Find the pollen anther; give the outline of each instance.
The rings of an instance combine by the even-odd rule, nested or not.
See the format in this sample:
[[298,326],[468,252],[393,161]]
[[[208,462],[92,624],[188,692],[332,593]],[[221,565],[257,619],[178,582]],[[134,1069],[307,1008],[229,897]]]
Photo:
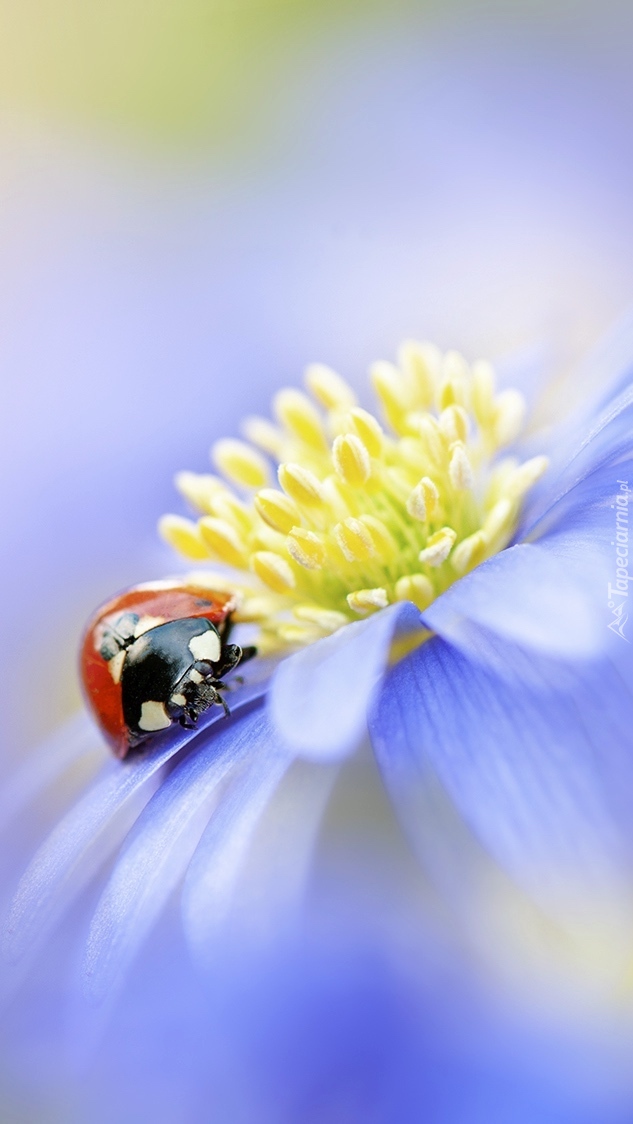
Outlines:
[[224,439],[215,443],[212,449],[212,455],[214,462],[226,478],[237,484],[250,488],[258,488],[265,485],[268,479],[268,472],[266,462],[250,445],[240,441],[229,439]]
[[278,470],[278,476],[279,482],[285,493],[298,504],[310,507],[321,504],[323,500],[323,489],[320,482],[313,472],[297,464],[281,464]]
[[[384,429],[373,413],[357,405],[354,392],[333,369],[316,363],[305,371],[306,391],[282,390],[274,400],[278,425],[263,418],[248,418],[243,429],[248,441],[225,440],[214,444],[213,457],[224,477],[186,472],[177,477],[178,488],[200,516],[197,522],[168,514],[160,522],[162,536],[190,560],[221,562],[227,569],[226,576],[208,574],[213,588],[233,591],[236,600],[235,619],[257,625],[256,648],[268,656],[325,637],[353,619],[384,609],[391,601],[411,601],[422,612],[455,581],[513,541],[523,498],[547,468],[546,457],[496,459],[498,451],[512,442],[521,428],[526,403],[515,389],[495,393],[494,369],[482,359],[471,366],[458,351],[442,354],[432,344],[406,340],[398,352],[398,365],[382,361],[371,367],[371,376],[386,422]],[[267,455],[277,461],[279,488],[270,485]]]
[[262,489],[255,497],[255,507],[258,513],[268,526],[283,534],[288,534],[290,530],[300,522],[299,510],[293,500],[285,494],[274,489]]
[[439,497],[439,493],[437,487],[429,477],[423,477],[412,491],[407,502],[407,512],[415,519],[423,523],[432,517],[435,511]]
[[434,588],[429,578],[422,574],[410,574],[402,577],[395,583],[395,595],[397,600],[404,601],[411,601],[421,610],[425,609],[434,600],[435,594]]
[[359,519],[349,518],[334,527],[334,537],[340,549],[347,561],[351,562],[368,560],[375,553],[372,537],[367,527]]
[[382,453],[384,442],[384,434],[379,422],[372,414],[362,408],[357,408],[351,411],[350,418],[355,431],[370,455],[378,458]]
[[279,419],[289,431],[311,448],[321,452],[326,446],[325,437],[321,419],[316,409],[308,397],[300,391],[292,389],[285,389],[278,393],[274,402],[275,411]]
[[332,456],[334,467],[339,478],[352,487],[359,488],[368,480],[371,473],[371,463],[368,450],[359,437],[352,434],[338,436],[334,441],[332,451]]
[[471,464],[465,449],[461,442],[456,442],[452,451],[449,467],[449,475],[454,488],[460,491],[464,491],[472,488],[474,483],[474,476]]
[[446,560],[456,540],[456,533],[451,527],[444,527],[430,536],[424,549],[421,550],[418,557],[421,562],[432,567],[438,567]]
[[305,372],[305,382],[309,390],[313,395],[327,410],[348,409],[356,404],[356,397],[353,391],[341,376],[331,368],[325,365],[316,363],[308,366]]
[[284,593],[294,588],[296,583],[291,567],[286,560],[274,552],[260,551],[252,555],[251,562],[252,569],[263,582],[276,593]]
[[292,558],[301,566],[309,570],[318,570],[324,567],[326,559],[326,551],[322,539],[315,533],[299,528],[294,528],[287,538],[287,548]]
[[190,520],[177,515],[163,515],[159,521],[158,529],[161,536],[173,547],[187,558],[191,560],[200,561],[209,557],[209,552],[199,533],[198,526]]
[[366,615],[380,609],[388,607],[389,601],[385,588],[375,588],[354,591],[347,596],[347,602],[351,609],[359,615]]
[[246,547],[235,528],[225,520],[214,517],[204,516],[199,521],[198,525],[201,537],[211,554],[219,560],[231,566],[242,567],[246,560]]

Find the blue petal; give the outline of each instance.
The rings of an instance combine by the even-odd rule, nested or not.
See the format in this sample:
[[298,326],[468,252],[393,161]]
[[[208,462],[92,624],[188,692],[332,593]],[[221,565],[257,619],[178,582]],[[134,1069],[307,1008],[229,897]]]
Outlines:
[[366,620],[352,623],[331,636],[319,641],[284,661],[273,677],[270,694],[270,711],[273,722],[283,742],[298,755],[320,760],[340,758],[353,751],[365,732],[368,703],[388,662],[391,645],[397,634],[420,630],[420,614],[411,604],[403,603],[385,609]]
[[[213,940],[226,919],[231,907],[236,885],[249,851],[255,831],[267,806],[292,761],[287,754],[276,751],[274,730],[266,716],[259,713],[257,723],[249,733],[250,762],[232,782],[204,834],[188,869],[183,895],[183,919],[185,932],[199,960],[206,961],[214,955]],[[297,845],[293,836],[292,849]]]
[[130,962],[186,869],[212,813],[218,787],[232,769],[257,747],[262,755],[268,751],[261,732],[266,725],[260,708],[251,713],[239,714],[197,743],[192,754],[177,766],[150,801],[136,823],[98,904],[91,927],[85,966],[85,992],[97,1001],[113,996]]
[[259,951],[268,937],[276,947],[292,926],[297,924],[320,824],[340,767],[338,763],[327,765],[294,760],[289,771],[290,758],[269,748],[274,742],[274,733],[269,725],[263,727],[259,736],[269,743],[264,755],[256,745],[250,763],[231,786],[205,832],[187,872],[183,894],[183,924],[197,963],[209,970],[217,967],[219,939],[224,942],[221,954],[226,964],[227,928],[230,924],[228,943],[239,944],[242,953],[250,954],[247,946],[252,939]]
[[632,690],[609,659],[591,666],[565,667],[539,656],[530,658],[531,674],[526,682],[524,655],[513,645],[497,641],[504,677],[484,665],[474,663],[437,636],[390,670],[370,721],[370,733],[380,767],[411,838],[426,862],[441,867],[444,879],[452,861],[441,852],[452,845],[450,830],[438,836],[433,818],[448,796],[472,839],[451,872],[455,884],[469,890],[469,870],[461,861],[481,847],[545,906],[557,911],[588,891],[597,914],[608,907],[625,912],[630,906],[627,887],[633,866],[633,757],[630,752],[633,706]]
[[574,428],[570,436],[555,434],[549,450],[551,463],[549,471],[531,494],[526,504],[522,521],[522,534],[529,533],[530,528],[540,519],[563,497],[602,466],[613,465],[630,455],[633,438],[633,383],[628,381],[622,390],[589,419],[581,425]]
[[3,778],[0,793],[0,831],[4,832],[45,789],[56,781],[72,766],[81,759],[93,758],[97,761],[102,760],[103,748],[98,735],[86,714],[81,712],[68,721],[39,747],[28,755],[16,770]]
[[[63,912],[95,875],[104,861],[113,853],[150,795],[160,769],[189,742],[199,736],[199,731],[169,731],[166,738],[157,737],[154,747],[124,762],[110,761],[85,795],[61,820],[36,853],[20,882],[10,909],[4,935],[3,950],[8,960],[17,960],[40,943]],[[234,709],[264,694],[270,669],[252,666],[250,680],[235,693]],[[209,727],[221,719],[217,713],[209,712],[202,717]]]
[[558,658],[577,658],[592,655],[603,646],[605,630],[603,617],[598,608],[598,592],[592,600],[587,595],[586,584],[578,574],[571,574],[562,559],[544,545],[522,544],[510,548],[494,556],[453,585],[423,612],[422,620],[432,630],[459,647],[472,653],[480,644],[480,628],[522,645]]
[[11,907],[5,933],[4,950],[8,959],[18,959],[43,939],[58,917],[96,873],[102,863],[119,843],[133,818],[138,814],[139,802],[146,800],[149,794],[144,791],[161,767],[176,750],[165,748],[162,752],[142,761],[122,765],[114,761],[109,763],[85,795],[60,822],[35,855],[18,888]]

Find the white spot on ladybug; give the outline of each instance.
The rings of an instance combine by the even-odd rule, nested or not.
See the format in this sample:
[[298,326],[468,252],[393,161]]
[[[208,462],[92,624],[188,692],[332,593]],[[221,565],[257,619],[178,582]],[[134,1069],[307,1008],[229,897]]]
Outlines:
[[186,704],[186,698],[183,694],[177,693],[171,696],[171,701],[174,705],[184,707]]
[[148,615],[140,618],[134,630],[134,637],[137,638],[151,629],[164,623],[165,618],[161,617],[153,617]]
[[193,655],[196,660],[215,662],[219,662],[221,654],[221,642],[219,636],[212,628],[199,635],[192,637],[188,646]]
[[194,683],[198,684],[202,682],[204,677],[194,668],[189,671],[188,676],[189,680]]
[[168,728],[171,724],[171,720],[166,711],[163,703],[156,701],[147,701],[142,704],[141,715],[138,725],[141,730],[148,732],[152,732]]
[[108,669],[115,684],[120,682],[124,661],[125,661],[126,653],[125,649],[122,649],[113,657],[107,662]]

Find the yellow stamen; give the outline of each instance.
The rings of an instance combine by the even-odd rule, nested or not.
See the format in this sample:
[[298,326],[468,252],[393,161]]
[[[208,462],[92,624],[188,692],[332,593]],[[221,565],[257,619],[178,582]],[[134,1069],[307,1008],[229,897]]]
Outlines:
[[209,506],[212,514],[232,524],[240,535],[248,535],[252,529],[253,523],[252,512],[227,490],[224,489],[215,493]]
[[294,588],[296,583],[292,570],[288,562],[278,554],[266,551],[259,551],[251,556],[251,567],[264,584],[277,593],[284,593]]
[[309,390],[313,395],[327,410],[348,409],[355,405],[356,397],[350,386],[332,369],[322,364],[312,364],[305,370],[305,382]]
[[284,390],[276,395],[274,402],[274,409],[279,419],[292,434],[309,447],[318,451],[324,451],[327,447],[323,428],[319,414],[308,397],[298,390]]
[[209,552],[200,535],[197,525],[191,521],[180,516],[167,514],[161,517],[158,527],[160,535],[173,547],[186,558],[197,561],[209,558]]
[[450,405],[443,410],[439,419],[439,427],[442,433],[451,444],[457,441],[464,443],[467,440],[469,428],[468,415],[466,411],[463,407],[456,405]]
[[456,533],[451,527],[444,527],[430,536],[424,549],[421,550],[418,556],[419,560],[425,564],[435,568],[443,564],[450,552],[456,539]]
[[205,516],[200,519],[198,525],[201,537],[210,552],[216,559],[229,565],[241,568],[245,564],[247,557],[246,547],[235,528],[225,520],[214,517]]
[[265,522],[275,530],[283,534],[288,534],[292,527],[300,523],[300,515],[297,507],[293,500],[286,495],[274,489],[263,489],[255,497],[255,506],[258,513]]
[[320,632],[315,626],[307,624],[297,624],[290,622],[280,624],[277,631],[280,638],[285,643],[292,647],[302,647],[314,642],[321,638]]
[[368,450],[359,437],[351,434],[343,436],[338,436],[333,443],[332,456],[335,469],[340,479],[351,486],[357,488],[361,487],[368,480],[371,473],[371,463]]
[[395,557],[398,549],[397,544],[393,536],[383,521],[374,516],[365,514],[360,516],[360,522],[364,525],[368,532],[373,545],[373,553],[378,556],[381,561],[385,562]]
[[513,499],[519,499],[538,481],[547,469],[549,462],[548,458],[544,456],[536,456],[516,468],[510,477],[506,485],[506,494]]
[[380,609],[386,608],[389,603],[388,597],[385,589],[381,588],[374,588],[354,591],[347,596],[347,602],[351,609],[359,615],[367,615]]
[[459,491],[467,490],[472,488],[474,483],[474,474],[467,454],[464,447],[461,442],[457,442],[453,448],[449,468],[449,474],[451,482],[454,488]]
[[308,570],[321,570],[325,564],[326,558],[326,550],[322,539],[315,533],[299,528],[294,528],[287,538],[287,547],[290,554],[297,563]]
[[483,532],[488,542],[493,543],[501,536],[508,536],[511,530],[515,512],[515,506],[509,498],[505,497],[496,502],[486,517],[483,524]]
[[334,537],[340,549],[347,561],[351,562],[367,560],[374,555],[374,546],[372,537],[367,527],[359,519],[349,518],[334,527]]
[[371,365],[371,376],[375,391],[381,402],[388,422],[397,433],[403,432],[404,420],[408,406],[405,386],[400,372],[392,363],[381,361]]
[[429,413],[416,416],[415,427],[420,446],[420,450],[430,463],[441,464],[445,453],[445,446],[439,424],[436,418]]
[[193,507],[204,513],[211,513],[211,504],[214,496],[220,491],[225,491],[225,483],[212,474],[196,474],[191,472],[183,471],[178,473],[175,478],[176,487]]
[[285,493],[299,505],[310,507],[322,504],[324,496],[322,485],[315,475],[309,470],[297,464],[281,464],[278,470],[278,476],[279,482]]
[[494,436],[497,447],[504,447],[514,441],[519,434],[523,425],[526,408],[526,404],[522,394],[516,390],[508,389],[499,394],[494,401],[493,416],[493,426]]
[[456,351],[448,351],[444,357],[442,364],[442,379],[438,390],[437,401],[439,409],[443,410],[452,405],[468,406],[468,389],[470,377],[470,371],[468,365],[462,355]]
[[484,534],[480,529],[458,544],[454,549],[451,558],[451,564],[454,570],[460,575],[465,573],[483,560],[487,542]]
[[[273,655],[327,635],[354,619],[380,610],[393,601],[410,601],[422,611],[459,578],[513,541],[524,496],[547,468],[547,460],[539,455],[521,464],[518,459],[497,459],[498,450],[511,443],[521,426],[526,403],[517,391],[495,392],[493,367],[481,360],[471,365],[457,352],[440,353],[433,345],[407,340],[398,351],[398,366],[384,361],[372,366],[371,375],[387,424],[384,430],[374,414],[356,404],[354,392],[337,373],[319,363],[306,368],[305,381],[310,397],[298,390],[282,390],[274,402],[279,425],[262,418],[249,418],[243,428],[248,441],[218,441],[212,453],[224,477],[239,489],[210,474],[180,473],[177,480],[180,491],[201,516],[197,522],[169,515],[160,520],[161,535],[185,556],[196,561],[215,559],[231,569],[223,578],[209,571],[210,588],[227,589],[236,593],[235,619],[256,624],[258,651]],[[258,450],[276,459],[279,488],[269,486],[267,460]]]
[[399,364],[408,380],[413,392],[415,403],[418,409],[427,410],[432,406],[435,398],[436,388],[441,365],[441,354],[438,348],[431,344],[407,340],[399,347],[398,356]]
[[249,442],[272,456],[279,458],[284,445],[284,437],[280,430],[266,419],[255,417],[246,418],[242,426],[243,433]]
[[351,410],[350,418],[354,429],[370,456],[380,457],[383,451],[384,435],[382,428],[377,420],[372,414],[361,408]]
[[395,584],[395,592],[396,600],[403,601],[412,601],[420,610],[424,610],[434,600],[435,594],[434,588],[430,580],[424,574],[416,573],[401,577]]
[[279,599],[269,594],[244,595],[233,615],[234,620],[245,623],[263,623],[273,619],[279,608]]
[[224,439],[215,443],[212,449],[212,455],[214,462],[227,479],[237,484],[250,488],[256,488],[264,486],[268,479],[268,470],[265,460],[249,445],[240,441],[229,439]]
[[423,477],[411,492],[406,505],[408,513],[415,519],[423,523],[432,517],[435,511],[439,497],[438,489],[431,479],[427,477]]
[[349,622],[349,617],[345,614],[337,611],[324,609],[310,604],[300,604],[294,607],[293,612],[298,619],[315,625],[325,633],[332,633],[336,631],[341,627]]
[[478,425],[484,429],[490,426],[494,412],[494,393],[495,381],[494,370],[491,364],[483,360],[479,360],[472,366],[472,393],[473,411]]

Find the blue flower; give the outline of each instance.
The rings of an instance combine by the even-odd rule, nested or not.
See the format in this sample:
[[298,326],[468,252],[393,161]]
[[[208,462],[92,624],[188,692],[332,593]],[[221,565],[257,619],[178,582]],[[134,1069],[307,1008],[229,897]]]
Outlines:
[[[413,454],[409,406],[400,408],[396,368],[379,368],[375,383],[399,435],[395,444],[352,402],[331,401],[337,427],[333,455],[341,486],[335,499],[305,495],[318,484],[318,432],[312,467],[281,473],[287,505],[261,484],[261,463],[242,446],[224,444],[217,453],[223,471],[234,479],[250,471],[270,534],[266,550],[249,548],[252,568],[264,588],[250,589],[231,572],[223,580],[242,585],[242,627],[257,627],[271,654],[249,666],[226,723],[207,714],[204,731],[186,733],[131,762],[104,764],[84,718],[38,755],[4,792],[5,823],[52,783],[59,788],[69,766],[81,760],[97,774],[34,855],[10,907],[4,942],[11,988],[66,915],[75,953],[82,947],[81,989],[100,1020],[129,983],[132,960],[156,997],[156,970],[164,971],[165,947],[152,947],[151,934],[178,889],[186,944],[177,951],[197,968],[175,987],[192,1010],[212,982],[216,998],[185,1035],[192,1067],[208,1065],[208,1054],[196,1034],[226,1027],[226,1009],[234,1005],[242,1042],[245,1016],[235,983],[241,977],[264,1008],[278,1003],[275,981],[297,928],[310,933],[302,900],[322,819],[344,759],[357,750],[367,725],[377,762],[400,822],[436,885],[478,947],[488,942],[496,959],[512,912],[534,910],[574,934],[612,949],[627,930],[631,859],[630,794],[631,656],[623,613],[611,629],[613,608],[626,602],[633,387],[628,369],[619,369],[601,399],[551,431],[516,446],[522,463],[495,460],[497,446],[514,437],[518,399],[508,394],[476,407],[477,441],[466,433],[460,395],[463,361],[409,348],[402,361],[425,357],[440,395],[437,433],[426,421],[416,432],[428,445],[439,432],[447,467],[440,487],[428,472],[414,485],[405,472]],[[209,550],[235,566],[246,561],[246,511],[213,481],[185,476],[180,486],[206,513],[196,525],[171,518],[162,530],[191,555]],[[393,491],[382,518],[345,515],[318,530],[273,527],[296,509],[329,504],[363,493],[386,442],[392,442],[382,462]],[[422,943],[420,992],[438,1017],[429,976],[442,959],[429,917],[414,929]],[[405,564],[406,548],[388,554],[402,506],[415,524],[418,569]],[[306,442],[305,400],[286,396],[278,407],[289,440]],[[474,493],[476,450],[496,425],[497,438],[482,461],[487,500],[469,508],[463,497]],[[383,584],[357,585],[369,562],[360,524],[385,542],[386,558],[370,565]],[[335,540],[349,591],[333,590],[319,552],[329,556]],[[346,392],[322,369],[312,373],[313,390]],[[324,980],[304,972],[310,939],[297,962],[313,1000]],[[275,560],[282,532],[296,541],[286,568]],[[450,1001],[458,1021],[468,1004],[461,978]],[[337,927],[354,948],[363,927],[352,921]],[[609,980],[625,970],[624,954],[607,965]],[[322,577],[306,591],[298,567]],[[284,643],[294,646],[308,644],[278,663]],[[345,968],[333,978],[350,980],[348,957],[338,949]],[[478,386],[490,388],[489,370],[480,366]],[[291,1093],[288,1119],[303,1118]],[[321,1028],[317,1055],[325,1049],[328,1030]],[[269,948],[268,970],[262,970],[261,947]],[[377,968],[360,971],[363,989]],[[301,609],[289,622],[287,598]],[[85,1009],[79,1004],[79,1024],[86,1037]]]

